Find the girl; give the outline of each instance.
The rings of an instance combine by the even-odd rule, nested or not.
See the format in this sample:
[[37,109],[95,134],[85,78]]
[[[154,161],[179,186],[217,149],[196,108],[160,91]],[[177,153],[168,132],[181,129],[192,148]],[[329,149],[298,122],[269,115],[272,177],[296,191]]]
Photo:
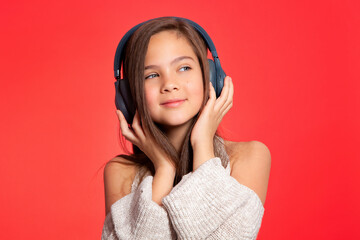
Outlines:
[[106,215],[101,239],[255,239],[259,230],[264,212],[264,206],[270,170],[270,152],[264,144],[258,141],[242,142],[225,141],[217,135],[216,131],[222,119],[232,106],[233,98],[233,84],[230,77],[226,76],[221,94],[217,99],[214,89],[209,81],[209,67],[207,59],[207,48],[201,36],[192,26],[182,19],[167,17],[150,20],[138,28],[127,43],[123,64],[123,74],[128,80],[137,111],[130,126],[121,111],[117,110],[122,135],[133,144],[133,153],[129,155],[119,155],[107,163],[104,172]]

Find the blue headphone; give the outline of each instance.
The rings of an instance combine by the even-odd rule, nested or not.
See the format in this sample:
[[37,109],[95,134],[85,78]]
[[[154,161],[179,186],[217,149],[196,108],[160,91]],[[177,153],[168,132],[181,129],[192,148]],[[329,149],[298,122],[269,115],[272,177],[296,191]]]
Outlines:
[[[124,48],[126,44],[134,32],[141,26],[145,23],[155,19],[151,19],[135,26],[126,33],[121,40],[117,47],[115,56],[114,65],[114,76],[116,80],[115,85],[115,89],[116,93],[115,98],[115,102],[116,108],[120,110],[123,114],[129,124],[131,124],[136,111],[135,106],[132,100],[129,84],[129,81],[126,79],[120,79],[121,63],[124,58],[123,56]],[[224,84],[224,79],[226,75],[222,68],[221,69],[220,61],[217,54],[215,46],[210,37],[202,27],[196,23],[188,19],[177,17],[172,17],[177,20],[185,21],[191,25],[200,35],[204,40],[206,44],[212,55],[213,59],[208,59],[209,64],[210,76],[210,81],[214,88],[216,93],[216,97],[219,97]]]

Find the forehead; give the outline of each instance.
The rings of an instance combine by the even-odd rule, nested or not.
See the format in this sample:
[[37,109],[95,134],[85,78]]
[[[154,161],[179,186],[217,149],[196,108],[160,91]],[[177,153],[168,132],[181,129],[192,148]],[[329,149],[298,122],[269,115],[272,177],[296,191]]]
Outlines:
[[145,64],[149,61],[164,62],[169,60],[171,61],[174,57],[181,56],[190,56],[196,59],[196,55],[188,39],[184,36],[175,31],[163,31],[156,34],[151,37],[149,43],[145,59]]

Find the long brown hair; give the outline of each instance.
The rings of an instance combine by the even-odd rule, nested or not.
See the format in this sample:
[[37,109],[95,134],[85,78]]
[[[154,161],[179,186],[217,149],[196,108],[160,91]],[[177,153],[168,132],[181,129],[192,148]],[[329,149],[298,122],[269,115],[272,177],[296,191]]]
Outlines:
[[[188,130],[179,154],[176,150],[162,130],[154,123],[147,108],[144,87],[144,70],[145,58],[151,36],[163,31],[175,31],[179,37],[183,37],[187,39],[199,61],[202,73],[204,90],[204,98],[200,111],[204,106],[208,98],[209,86],[209,67],[207,57],[207,48],[205,42],[196,30],[189,24],[183,20],[169,17],[164,17],[152,20],[145,23],[136,30],[126,45],[125,54],[123,64],[123,76],[128,79],[133,100],[142,120],[142,127],[147,129],[153,135],[159,146],[161,146],[176,166],[176,175],[174,181],[174,186],[179,182],[184,175],[192,171],[193,161],[193,153],[190,141],[190,136],[199,114],[193,118],[191,126]],[[154,176],[155,170],[151,161],[137,146],[133,145],[133,153],[129,155],[118,155],[129,160],[140,166],[145,166]],[[214,144],[220,144],[220,141],[214,141]]]

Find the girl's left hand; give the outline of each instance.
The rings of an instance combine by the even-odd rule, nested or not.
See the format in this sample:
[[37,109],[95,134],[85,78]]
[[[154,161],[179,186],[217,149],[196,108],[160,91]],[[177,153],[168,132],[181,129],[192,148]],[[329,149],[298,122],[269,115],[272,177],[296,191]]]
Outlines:
[[224,80],[224,86],[220,95],[218,99],[216,99],[216,94],[214,88],[210,82],[210,87],[209,98],[198,119],[192,131],[190,140],[192,145],[194,155],[193,162],[193,170],[196,170],[201,164],[210,159],[214,157],[213,138],[220,123],[222,119],[225,115],[231,108],[233,104],[233,97],[234,89],[233,84],[231,79],[228,75]]

